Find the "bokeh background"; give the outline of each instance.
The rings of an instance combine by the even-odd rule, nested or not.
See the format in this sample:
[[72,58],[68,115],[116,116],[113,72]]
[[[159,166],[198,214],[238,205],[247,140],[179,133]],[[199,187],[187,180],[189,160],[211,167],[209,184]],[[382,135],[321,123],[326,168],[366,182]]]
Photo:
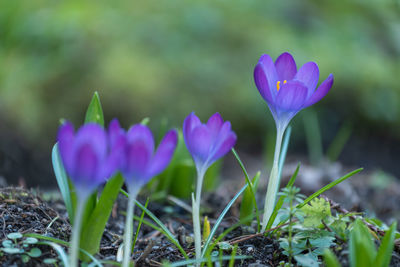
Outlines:
[[304,0],[300,1],[220,0],[186,1],[48,1],[0,1],[0,172],[11,184],[23,180],[31,186],[39,181],[47,185],[55,184],[50,163],[50,151],[54,142],[60,118],[66,118],[76,125],[82,123],[86,108],[95,89],[100,94],[107,122],[117,116],[125,127],[146,117],[151,119],[150,126],[157,131],[161,124],[179,128],[189,112],[194,111],[204,120],[217,111],[230,121],[238,135],[238,149],[257,157],[264,154],[273,139],[275,128],[267,106],[259,94],[253,82],[253,69],[260,55],[267,52],[274,58],[286,50],[293,54],[299,66],[310,60],[318,62],[322,81],[332,72],[335,77],[334,87],[325,99],[295,118],[290,153],[302,155],[309,155],[310,145],[305,140],[315,140],[305,129],[319,129],[324,153],[343,127],[352,133],[338,159],[345,164],[382,169],[395,175],[400,175],[400,82],[400,2],[396,0],[359,0],[350,1]]

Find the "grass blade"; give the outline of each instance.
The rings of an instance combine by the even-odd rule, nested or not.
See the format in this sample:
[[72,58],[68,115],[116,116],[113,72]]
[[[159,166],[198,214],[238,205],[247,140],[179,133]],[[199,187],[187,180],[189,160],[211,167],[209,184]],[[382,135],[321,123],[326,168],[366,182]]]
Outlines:
[[210,233],[210,234],[205,243],[203,247],[201,258],[204,258],[205,253],[215,233],[223,219],[226,214],[236,200],[243,192],[248,186],[248,184],[245,184],[240,190],[231,200],[222,212],[218,218]]
[[[252,179],[252,184],[249,184],[244,193],[243,192],[243,197],[240,206],[240,214],[239,219],[242,219],[247,217],[252,214],[254,214],[254,210],[256,210],[256,213],[258,213],[258,208],[255,209],[255,195],[252,193],[257,191],[258,184],[261,172],[257,172],[256,176]],[[258,229],[257,230],[259,231],[260,224],[257,225]],[[251,221],[247,223],[247,225],[251,225]],[[259,222],[259,218],[257,216],[258,220],[257,223]]]
[[[211,257],[211,259],[202,258],[200,259],[195,259],[180,261],[172,263],[169,263],[163,266],[173,267],[186,266],[198,263],[208,262],[206,261],[211,260],[211,262],[214,262],[222,260],[223,261],[231,260],[232,257],[230,256],[222,256],[220,257]],[[252,258],[250,256],[246,256],[242,255],[240,256],[235,256],[234,259],[236,260],[240,260]]]
[[[135,203],[138,207],[150,217],[163,231],[164,235],[175,245],[186,259],[188,259],[188,258],[187,254],[174,236],[168,229],[152,212],[146,208],[136,200]],[[122,189],[120,189],[120,192],[127,197],[129,197],[129,194],[125,191]]]
[[38,244],[42,245],[46,245],[50,246],[56,251],[59,256],[60,259],[64,266],[68,266],[69,264],[68,258],[67,254],[61,246],[55,243],[47,241],[38,242]]
[[58,144],[53,145],[52,154],[52,163],[57,182],[59,188],[66,207],[69,219],[71,223],[72,224],[73,224],[74,218],[74,213],[73,202],[71,198],[71,194],[68,179],[68,177],[63,166],[61,158],[59,152],[58,148]]
[[297,208],[300,208],[307,204],[309,202],[316,197],[340,183],[363,170],[363,168],[359,168],[359,169],[353,171],[330,183],[311,195],[303,201],[303,203],[297,205]]
[[[239,156],[234,148],[233,147],[231,151],[238,162],[245,176],[246,182],[247,184],[253,199],[253,204],[257,215],[259,212],[258,205],[257,205],[255,192],[257,187],[250,181],[248,173],[246,169]],[[256,216],[257,222],[257,231],[260,231],[261,225],[260,219],[258,215]]]
[[[139,232],[144,219],[145,212],[143,210],[142,212],[137,229],[136,228],[136,232],[132,245],[131,253],[135,252],[134,251],[135,246],[137,241]],[[146,210],[149,202],[149,199],[148,197],[145,203],[144,208],[145,206]]]
[[81,248],[93,255],[99,251],[101,239],[107,222],[109,218],[113,208],[115,202],[118,196],[120,190],[124,182],[124,180],[121,174],[117,174],[117,175],[108,181],[103,190],[96,205],[92,211],[86,223],[82,228],[81,239],[80,244]]
[[324,255],[324,262],[326,266],[327,267],[341,267],[341,266],[336,256],[328,249],[327,248],[324,252],[323,257]]
[[375,260],[374,266],[382,267],[386,267],[389,266],[391,258],[392,258],[392,254],[394,246],[394,242],[396,234],[397,224],[397,222],[394,222],[384,236],[380,246],[376,257]]

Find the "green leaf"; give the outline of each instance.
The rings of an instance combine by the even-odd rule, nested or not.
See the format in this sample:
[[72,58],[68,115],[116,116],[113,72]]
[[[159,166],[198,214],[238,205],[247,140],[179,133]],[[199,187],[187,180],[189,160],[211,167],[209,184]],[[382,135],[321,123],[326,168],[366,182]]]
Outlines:
[[[258,185],[258,179],[260,178],[255,179],[256,175],[253,179],[253,183],[251,182],[247,171],[239,156],[235,150],[236,149],[232,148],[232,152],[234,156],[238,162],[242,170],[246,180],[247,186],[248,184],[248,189],[245,189],[250,191],[248,198],[252,197],[252,206],[253,204],[252,211],[254,207],[255,211],[256,209],[257,228],[257,232],[259,232],[261,227],[260,219],[258,215],[259,211],[258,206],[256,200],[256,193],[255,195]],[[242,211],[240,213],[240,217],[241,219],[246,217],[248,217],[243,214],[242,216]],[[251,221],[248,222],[251,224]],[[241,208],[242,209],[242,205]]]
[[301,254],[297,255],[294,257],[297,262],[299,266],[308,267],[319,267],[319,265],[318,258],[310,253],[306,253],[308,254]]
[[206,252],[208,247],[218,228],[224,217],[230,208],[236,200],[244,191],[248,186],[248,184],[245,184],[240,190],[231,200],[228,204],[224,209],[216,221],[211,231],[209,236],[206,241],[203,247],[202,252],[201,258],[204,258],[205,252]]
[[[258,184],[261,172],[257,172],[257,173],[253,178],[250,184],[249,183],[246,178],[246,182],[250,185],[248,186],[243,194],[243,196],[240,207],[240,217],[238,218],[242,219],[245,218],[254,213],[255,208],[256,204],[255,192],[257,191]],[[251,225],[251,222],[248,222],[247,225]]]
[[374,260],[377,252],[372,240],[372,237],[367,227],[363,223],[359,218],[353,223],[353,228],[350,234],[349,251],[350,249],[350,262],[352,267],[366,267],[373,266]]
[[381,267],[385,267],[389,266],[391,258],[392,258],[392,254],[394,246],[395,235],[396,235],[397,224],[398,223],[394,222],[384,236],[375,259],[374,266]]
[[327,267],[341,267],[341,265],[338,260],[336,256],[328,249],[327,248],[324,252],[324,262],[326,266]]
[[[142,223],[143,223],[145,213],[143,210],[142,212],[137,229],[136,228],[136,232],[132,245],[131,253],[135,252],[134,251],[135,246],[138,238]],[[144,206],[147,210],[147,208],[149,202],[149,198],[147,198]]]
[[[174,236],[168,229],[152,212],[146,208],[139,202],[136,200],[135,199],[135,204],[143,211],[160,227],[164,233],[164,234],[178,249],[186,259],[188,259],[188,255],[179,243],[177,239]],[[125,191],[122,189],[120,189],[120,192],[127,197],[129,197],[129,194]]]
[[56,243],[44,241],[39,243],[50,246],[56,251],[59,256],[60,259],[64,266],[69,266],[69,264],[68,257],[66,253],[62,247]]
[[[219,257],[211,257],[211,259],[202,258],[198,259],[193,259],[175,262],[173,263],[163,263],[163,266],[173,267],[184,266],[191,266],[194,264],[199,263],[206,262],[209,260],[212,262],[216,262],[221,260],[224,261],[231,260],[232,257],[230,256],[223,256]],[[252,258],[249,256],[235,256],[234,259],[236,260],[240,260]]]
[[310,203],[302,207],[300,210],[304,212],[305,216],[303,224],[306,227],[311,227],[315,228],[319,227],[322,223],[321,221],[331,217],[331,211],[329,202],[328,202],[323,198],[316,198],[312,200],[311,199]]
[[71,193],[69,185],[69,180],[64,168],[59,152],[58,148],[58,144],[53,145],[52,154],[52,163],[57,182],[59,188],[65,204],[70,222],[73,224],[74,218],[74,211],[73,202],[71,197]]
[[9,233],[7,236],[7,238],[15,240],[15,239],[19,239],[23,237],[21,233],[17,232],[13,233]]
[[28,255],[24,254],[22,256],[21,254],[21,259],[23,263],[28,263],[30,261],[30,257]]
[[27,254],[31,257],[35,257],[33,258],[40,257],[42,255],[42,251],[38,248],[34,247],[36,248],[32,248]]
[[31,237],[26,238],[23,242],[23,243],[30,244],[36,244],[38,241],[38,239]]
[[311,195],[303,201],[303,203],[297,205],[297,208],[301,208],[302,207],[308,203],[313,199],[318,196],[322,194],[326,191],[330,189],[340,183],[347,179],[363,170],[363,168],[359,168],[359,169],[353,171],[330,183]]
[[117,174],[117,175],[110,179],[106,184],[94,209],[82,230],[81,236],[80,247],[89,253],[93,255],[99,251],[101,239],[107,222],[109,218],[118,195],[121,188],[123,184],[124,180],[121,174]]
[[47,258],[43,260],[43,263],[51,265],[49,264],[55,264],[59,261],[57,259],[53,258]]
[[102,108],[98,92],[95,92],[90,103],[86,112],[85,120],[84,123],[94,122],[104,127],[104,117]]
[[2,251],[9,254],[16,254],[23,253],[24,251],[23,249],[11,247],[12,248],[6,247],[8,248],[1,248]]
[[10,240],[6,240],[2,241],[2,246],[5,248],[10,248],[14,246],[14,243]]

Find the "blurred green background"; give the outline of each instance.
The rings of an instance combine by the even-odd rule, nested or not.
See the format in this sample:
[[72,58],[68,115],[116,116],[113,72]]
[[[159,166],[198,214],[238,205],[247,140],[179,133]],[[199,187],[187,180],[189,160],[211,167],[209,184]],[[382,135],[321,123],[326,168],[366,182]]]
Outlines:
[[[353,125],[352,138],[342,158],[350,164],[375,164],[400,174],[396,163],[400,151],[394,144],[400,143],[400,2],[396,0],[332,1],[322,0],[289,1],[229,0],[177,1],[36,1],[0,1],[0,115],[1,159],[8,159],[11,163],[1,163],[0,170],[10,168],[10,164],[25,168],[32,162],[29,173],[16,174],[14,170],[2,175],[19,176],[37,175],[43,180],[52,175],[49,158],[51,146],[54,142],[60,117],[78,124],[82,122],[85,110],[94,91],[99,91],[107,121],[117,116],[125,127],[149,116],[153,130],[167,120],[170,126],[179,127],[190,112],[194,111],[204,120],[217,111],[230,121],[239,137],[238,148],[257,154],[265,147],[265,136],[275,131],[271,116],[253,81],[253,69],[262,53],[268,53],[274,58],[286,50],[293,54],[299,66],[310,60],[318,62],[322,81],[332,72],[335,77],[334,87],[325,99],[313,107],[318,117],[324,143],[332,140],[344,121]],[[294,122],[293,149],[300,153],[306,148],[302,120],[297,117]],[[16,154],[15,147],[22,147],[23,151]]]

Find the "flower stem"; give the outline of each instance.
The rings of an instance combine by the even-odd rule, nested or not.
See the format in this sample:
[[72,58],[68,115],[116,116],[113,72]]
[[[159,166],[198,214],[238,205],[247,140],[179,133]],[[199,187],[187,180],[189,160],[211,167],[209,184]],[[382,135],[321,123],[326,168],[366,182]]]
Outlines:
[[264,205],[264,211],[262,224],[262,228],[261,232],[264,232],[274,208],[279,185],[279,161],[282,141],[283,135],[285,128],[277,127],[277,135],[275,148],[273,165],[271,171]]
[[196,197],[195,199],[192,193],[192,212],[194,236],[195,244],[195,249],[196,259],[200,259],[201,257],[201,239],[200,212],[201,192],[204,175],[205,172],[201,170],[199,172],[199,169],[197,173],[198,173],[196,189]]
[[124,245],[123,262],[122,266],[125,267],[129,267],[130,263],[131,253],[132,235],[133,231],[133,218],[135,203],[136,197],[138,193],[140,187],[128,187],[129,194],[127,212],[125,225],[124,240]]
[[79,259],[78,254],[79,256],[80,239],[80,235],[82,219],[83,212],[87,198],[84,198],[80,200],[78,199],[77,207],[72,232],[72,237],[70,243],[70,250],[71,248],[70,256],[70,262],[69,266],[72,267],[77,267],[79,263]]

